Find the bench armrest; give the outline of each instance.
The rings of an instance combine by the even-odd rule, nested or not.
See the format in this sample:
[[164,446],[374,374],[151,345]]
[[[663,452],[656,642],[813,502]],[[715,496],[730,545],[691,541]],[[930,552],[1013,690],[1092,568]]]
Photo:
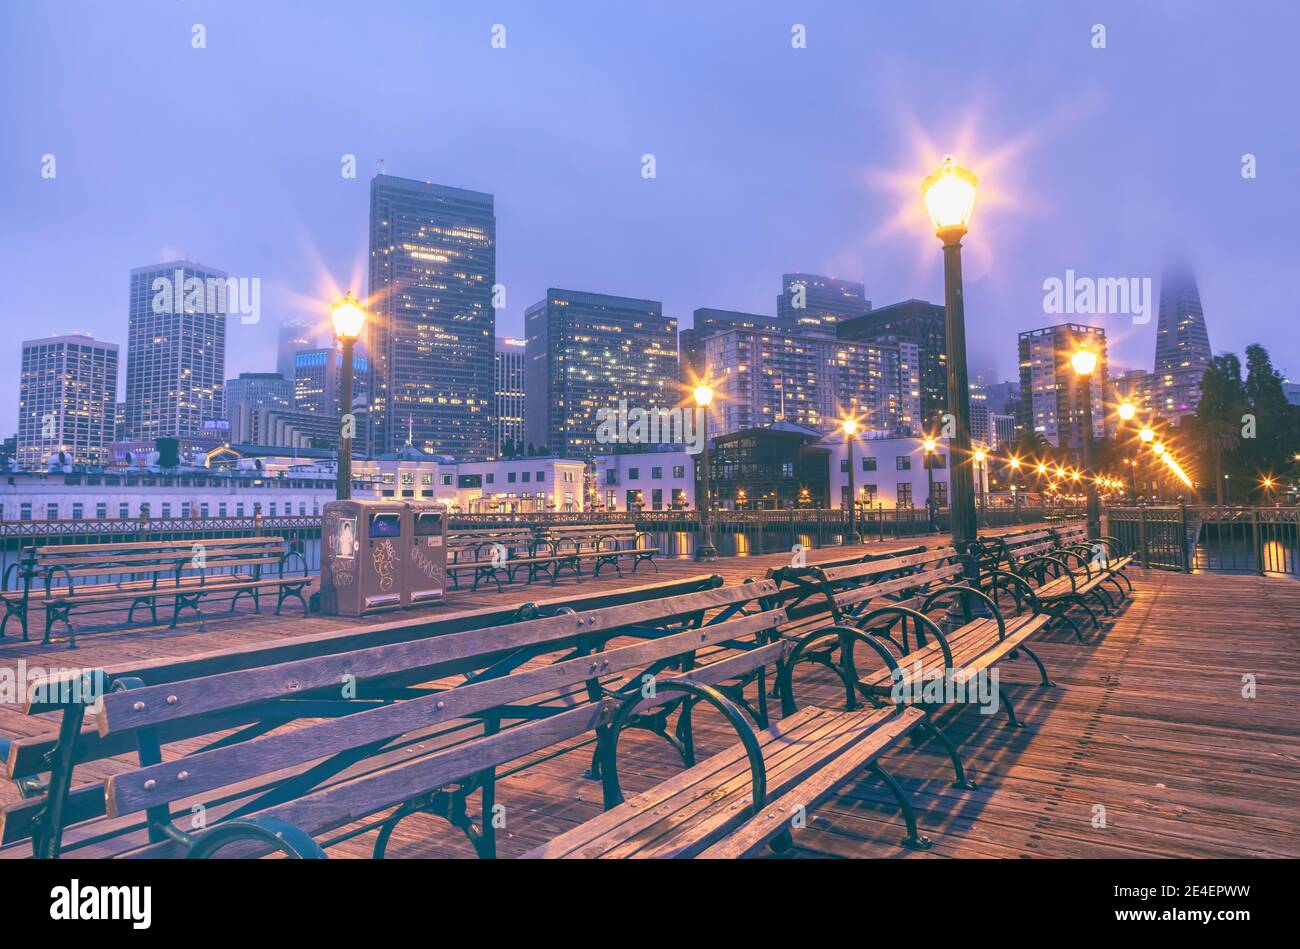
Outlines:
[[918,646],[925,646],[925,637],[923,629],[928,628],[938,643],[945,659],[946,666],[951,669],[954,664],[950,646],[939,627],[929,617],[914,609],[898,606],[888,606],[873,611],[855,622],[858,628],[864,632],[869,629],[872,622],[878,617],[891,616],[913,620]]
[[254,841],[268,846],[273,850],[282,852],[292,859],[326,859],[326,854],[311,836],[296,826],[282,819],[255,816],[236,818],[219,824],[203,833],[189,848],[185,855],[187,859],[204,859],[214,857],[219,850],[236,841]]
[[1034,613],[1040,614],[1045,612],[1031,585],[1022,577],[1012,572],[994,570],[989,571],[986,575],[990,581],[990,588],[994,593],[994,600],[996,604],[996,592],[999,586],[1009,586],[1014,592],[1018,608],[1022,592],[1033,607]]
[[[766,801],[766,770],[761,748],[753,728],[740,708],[713,686],[697,682],[687,677],[678,677],[656,684],[656,697],[668,693],[681,693],[688,699],[702,700],[714,706],[737,732],[744,747],[749,761],[753,788],[751,799],[751,816],[757,816]],[[605,809],[609,810],[624,801],[617,774],[616,752],[619,736],[635,709],[646,699],[638,689],[630,694],[616,709],[608,725],[601,729],[598,736],[598,754],[602,755],[601,776],[604,783]]]
[[960,583],[944,587],[931,593],[922,601],[919,612],[923,614],[928,612],[936,602],[955,595],[959,596],[963,595],[972,596],[983,601],[993,612],[993,617],[997,620],[999,631],[999,640],[1004,639],[1006,631],[1005,621],[995,601],[983,592],[975,588],[964,584]]

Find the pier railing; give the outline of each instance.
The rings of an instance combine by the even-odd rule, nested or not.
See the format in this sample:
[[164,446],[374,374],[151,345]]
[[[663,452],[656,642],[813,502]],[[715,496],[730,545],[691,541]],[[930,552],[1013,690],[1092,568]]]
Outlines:
[[[303,555],[312,571],[319,570],[320,515],[259,516],[166,518],[148,516],[126,519],[32,520],[0,521],[0,573],[18,559],[25,548],[66,544],[209,540],[266,535],[282,536]],[[843,544],[848,532],[847,510],[806,508],[778,510],[716,510],[710,516],[711,531],[722,555],[757,555],[791,550],[797,543],[810,548]],[[644,510],[630,512],[454,513],[449,520],[451,530],[471,530],[498,527],[527,527],[537,529],[556,524],[629,525],[654,536],[667,557],[690,556],[700,533],[699,511]],[[925,508],[870,506],[857,511],[855,529],[867,542],[900,537],[921,537],[931,532],[931,522]],[[1067,508],[989,504],[979,511],[980,528],[998,530],[1080,514]],[[938,511],[934,525],[941,534],[951,530],[947,508]]]
[[1106,513],[1109,532],[1144,566],[1190,572],[1235,572],[1300,577],[1300,506],[1141,505],[1109,508]]

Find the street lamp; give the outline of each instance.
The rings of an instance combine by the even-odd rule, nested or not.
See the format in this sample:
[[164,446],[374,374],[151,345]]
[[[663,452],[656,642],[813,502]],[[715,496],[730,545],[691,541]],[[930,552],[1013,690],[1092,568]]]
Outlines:
[[927,511],[929,523],[929,532],[938,533],[937,514],[938,503],[934,495],[933,464],[934,456],[937,446],[935,439],[927,437],[923,442],[924,456],[924,462],[927,474]]
[[858,429],[858,424],[855,418],[844,418],[841,424],[841,428],[844,434],[847,450],[849,509],[848,526],[845,538],[845,544],[859,544],[862,540],[856,529],[856,513],[857,499],[855,487],[855,479],[853,449],[854,437]]
[[[1078,379],[1083,403],[1082,409],[1083,429],[1080,436],[1082,444],[1083,466],[1086,471],[1091,471],[1094,465],[1093,454],[1093,421],[1091,399],[1091,377],[1096,367],[1097,357],[1096,353],[1084,347],[1073,354],[1070,361]],[[1100,516],[1096,480],[1089,479],[1085,485],[1087,504],[1087,530],[1089,539],[1097,539],[1100,535]]]
[[1013,521],[1018,524],[1019,520],[1018,510],[1019,498],[1018,487],[1019,483],[1020,471],[1022,464],[1021,460],[1014,456],[1009,459],[1009,465],[1012,470],[1012,483],[1011,487],[1013,506]]
[[701,382],[694,387],[693,395],[696,406],[702,411],[701,431],[702,437],[701,465],[702,469],[701,480],[703,503],[700,509],[700,544],[696,547],[695,561],[709,561],[717,559],[717,551],[713,543],[710,520],[710,477],[708,453],[708,408],[714,398],[714,392],[708,384]]
[[973,455],[973,461],[975,465],[974,473],[978,481],[978,487],[980,514],[987,522],[987,469],[986,464],[987,456],[983,448],[978,448]]
[[334,331],[342,349],[339,394],[340,435],[336,473],[336,500],[350,499],[351,483],[352,442],[355,429],[355,420],[352,411],[353,373],[353,352],[355,343],[364,326],[366,315],[350,291],[333,308],[331,316]]
[[[947,405],[954,418],[954,430],[948,442],[951,458],[949,499],[952,539],[959,553],[966,555],[978,534],[971,468],[956,461],[966,458],[971,450],[970,413],[961,262],[961,240],[967,232],[976,194],[977,180],[974,174],[958,165],[950,154],[944,158],[941,167],[923,181],[922,195],[937,236],[943,244],[944,264],[947,373]],[[978,571],[973,557],[966,557],[966,574],[971,586],[978,586]]]

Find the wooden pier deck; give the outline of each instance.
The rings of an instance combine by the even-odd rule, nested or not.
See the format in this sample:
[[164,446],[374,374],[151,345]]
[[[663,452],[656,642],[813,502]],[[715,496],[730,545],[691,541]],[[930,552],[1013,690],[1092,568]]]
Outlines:
[[[1042,690],[1030,664],[1012,661],[999,667],[1004,685],[1029,727],[1020,731],[972,710],[942,717],[980,787],[972,791],[953,789],[947,757],[929,744],[895,750],[884,761],[914,799],[921,830],[935,841],[929,852],[906,851],[898,845],[903,830],[894,800],[868,775],[810,814],[808,828],[797,833],[791,857],[1300,857],[1300,584],[1294,581],[1246,576],[1188,575],[1132,568],[1134,594],[1084,646],[1062,631],[1034,645],[1058,687]],[[0,667],[84,667],[187,655],[358,624],[336,618],[240,614],[184,624],[174,632],[159,627],[85,634],[79,650],[0,639]],[[582,776],[592,749],[573,744],[509,772],[498,785],[497,800],[507,806],[507,826],[499,838],[501,856],[513,856],[600,812],[600,785]],[[391,857],[468,856],[472,851],[461,835],[436,818],[420,815],[401,823],[388,850]],[[730,583],[758,575],[788,556],[731,558],[705,568],[688,561],[662,561],[660,573],[583,582],[582,591],[716,571]],[[619,756],[626,791],[637,792],[681,769],[672,752],[656,739],[627,740]],[[550,587],[514,585],[501,592],[458,593],[441,612],[547,598]],[[55,731],[53,718],[28,718],[13,704],[0,705],[0,735],[12,737]],[[695,727],[702,757],[734,740],[718,721],[701,714]],[[827,677],[799,689],[800,702],[834,704],[840,693]],[[369,856],[373,834],[338,843],[331,856]],[[118,769],[110,762],[77,772],[78,783]],[[844,556],[844,547],[809,551],[809,563]],[[869,545],[876,552],[916,544],[910,539]],[[15,787],[0,781],[0,803],[18,799]],[[1244,677],[1255,677],[1255,697],[1243,696]],[[569,580],[555,594],[579,589]]]

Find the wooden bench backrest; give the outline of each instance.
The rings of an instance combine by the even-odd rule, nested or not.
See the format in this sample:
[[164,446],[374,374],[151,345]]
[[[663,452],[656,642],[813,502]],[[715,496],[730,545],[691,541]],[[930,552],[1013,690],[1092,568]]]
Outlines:
[[492,659],[521,649],[545,646],[560,649],[581,638],[601,640],[616,636],[620,629],[651,627],[694,617],[711,610],[752,602],[775,593],[775,584],[765,580],[650,601],[543,618],[290,662],[271,666],[112,693],[105,696],[95,721],[101,736],[264,701],[300,697],[316,690],[340,687],[346,681],[364,682],[400,674],[432,677],[485,667]]
[[[255,812],[260,816],[284,819],[310,834],[318,835],[468,777],[590,732],[607,721],[617,705],[614,700],[604,699],[373,771]],[[539,687],[550,692],[544,673],[564,672],[564,676],[586,681],[593,656],[542,669],[521,673],[471,686],[464,686],[429,698],[458,703],[457,712],[448,707],[438,711],[455,718],[494,707],[506,696],[517,696]],[[643,668],[649,662],[698,648],[692,638],[715,633],[720,637],[736,634],[723,630],[723,625],[748,632],[764,628],[763,623],[784,618],[778,610],[655,641],[610,650],[595,657],[625,671]],[[748,650],[691,671],[690,679],[714,685],[784,659],[794,644],[780,641]],[[144,791],[142,773],[134,772],[109,779],[110,799],[118,813],[136,812],[157,798]],[[209,752],[150,769],[159,790],[168,774],[173,776],[168,788],[179,789],[174,775],[182,764],[193,764]],[[172,841],[161,841],[125,854],[131,857],[163,857],[179,855],[180,847]],[[680,695],[664,689],[637,704],[642,711],[676,700]],[[376,730],[378,734],[400,726],[396,720],[402,712],[400,705],[384,709],[394,719]],[[243,769],[264,767],[265,745]],[[362,713],[347,721],[350,726],[376,727],[361,721]],[[173,789],[161,793],[168,801],[178,798]],[[238,765],[237,757],[226,755],[226,764]],[[212,780],[222,781],[219,771]],[[204,761],[202,775],[209,773]]]
[[199,544],[209,550],[226,549],[235,550],[268,546],[285,547],[285,538],[276,536],[259,536],[246,538],[199,538],[188,540],[155,541],[91,544],[48,545],[31,548],[37,558],[56,560],[86,556],[128,556],[132,554],[157,555],[163,552],[188,550]]
[[780,610],[746,616],[652,640],[468,684],[278,734],[253,739],[110,777],[106,784],[107,813],[112,818],[276,772],[289,767],[489,711],[500,706],[529,702],[598,678],[640,672],[663,660],[775,629],[787,619]]
[[836,567],[820,568],[819,575],[825,582],[832,583],[867,581],[877,577],[886,576],[898,570],[912,568],[945,560],[956,555],[953,547],[940,547],[913,554]]

